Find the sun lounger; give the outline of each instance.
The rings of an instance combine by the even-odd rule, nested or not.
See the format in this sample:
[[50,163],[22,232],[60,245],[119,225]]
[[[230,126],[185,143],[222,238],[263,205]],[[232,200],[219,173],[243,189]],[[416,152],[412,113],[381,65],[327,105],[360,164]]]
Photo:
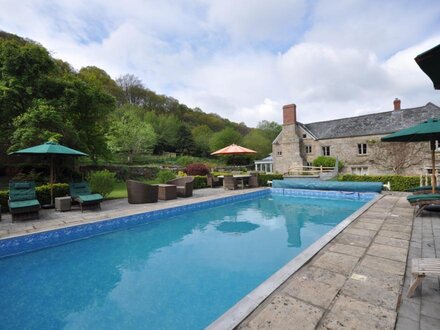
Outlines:
[[412,274],[413,278],[407,294],[408,297],[413,297],[414,293],[417,288],[422,282],[425,276],[429,275],[440,276],[440,258],[417,258],[412,260]]
[[12,182],[12,180],[9,184],[9,199],[8,203],[10,212],[12,216],[12,221],[18,220],[22,220],[39,219],[40,202],[36,199],[35,182]]
[[415,194],[407,197],[408,202],[413,206],[418,206],[418,209],[414,216],[416,216],[420,215],[425,208],[429,205],[439,205],[440,203],[440,194]]
[[80,205],[82,213],[85,206],[97,206],[101,209],[100,204],[103,200],[103,196],[99,194],[92,194],[90,189],[88,183],[84,181],[77,183],[70,183],[69,186],[70,193],[72,200],[78,202]]
[[[432,186],[430,185],[426,185],[428,186],[422,186],[406,190],[407,192],[411,192],[414,194],[431,194],[432,192]],[[440,192],[440,186],[436,186],[436,191]]]

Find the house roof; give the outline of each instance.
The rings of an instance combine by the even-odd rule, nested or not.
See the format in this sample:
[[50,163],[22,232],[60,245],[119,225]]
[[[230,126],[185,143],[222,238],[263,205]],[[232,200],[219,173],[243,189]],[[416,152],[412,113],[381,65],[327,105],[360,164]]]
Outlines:
[[326,139],[348,137],[372,135],[379,135],[392,133],[401,129],[406,128],[419,123],[430,118],[440,118],[440,107],[430,102],[424,106],[415,108],[411,108],[371,114],[348,118],[304,124],[299,124],[304,128],[310,132],[317,139]]

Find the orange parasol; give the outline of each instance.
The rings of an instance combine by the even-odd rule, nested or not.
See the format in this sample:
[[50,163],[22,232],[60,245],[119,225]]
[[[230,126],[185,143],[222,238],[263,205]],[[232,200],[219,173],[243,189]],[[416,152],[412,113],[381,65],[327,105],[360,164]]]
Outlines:
[[211,153],[211,155],[239,155],[252,154],[256,154],[257,152],[253,150],[246,148],[240,146],[235,144],[231,144],[231,145]]

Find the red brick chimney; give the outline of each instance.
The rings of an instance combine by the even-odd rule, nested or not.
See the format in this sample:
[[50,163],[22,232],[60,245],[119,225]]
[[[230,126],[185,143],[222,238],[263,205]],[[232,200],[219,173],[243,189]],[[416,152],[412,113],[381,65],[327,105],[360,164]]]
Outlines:
[[296,124],[296,105],[294,104],[283,105],[283,125],[287,125]]
[[393,102],[394,106],[394,110],[401,110],[401,100],[397,98],[395,98]]

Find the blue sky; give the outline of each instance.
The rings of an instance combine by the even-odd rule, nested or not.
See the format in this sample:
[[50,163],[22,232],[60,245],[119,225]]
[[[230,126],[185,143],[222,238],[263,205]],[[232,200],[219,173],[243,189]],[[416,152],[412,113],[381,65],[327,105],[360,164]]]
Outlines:
[[137,75],[149,89],[174,97],[188,105],[254,126],[261,120],[274,120],[280,123],[283,104],[293,103],[297,105],[298,119],[304,123],[391,110],[393,98],[401,98],[403,108],[420,106],[432,102],[440,106],[440,92],[434,90],[429,79],[418,67],[413,60],[416,55],[440,43],[440,1],[371,1],[342,0],[336,1],[274,0],[270,1],[248,0],[162,0],[158,1],[140,0],[94,0],[20,1],[0,0],[0,29],[36,40],[50,50],[53,56],[67,61],[79,70],[82,66],[95,65],[105,70],[114,78],[127,73]]

